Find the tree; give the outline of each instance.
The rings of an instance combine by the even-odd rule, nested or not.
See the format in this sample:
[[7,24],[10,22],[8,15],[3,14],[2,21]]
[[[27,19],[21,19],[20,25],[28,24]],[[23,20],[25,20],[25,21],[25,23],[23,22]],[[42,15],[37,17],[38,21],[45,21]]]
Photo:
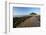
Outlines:
[[35,13],[30,13],[30,15],[38,15]]

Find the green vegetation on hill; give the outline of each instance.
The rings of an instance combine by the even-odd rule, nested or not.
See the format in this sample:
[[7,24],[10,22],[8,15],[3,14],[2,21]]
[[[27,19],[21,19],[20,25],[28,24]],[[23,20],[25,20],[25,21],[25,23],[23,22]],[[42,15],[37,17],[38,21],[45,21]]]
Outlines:
[[38,15],[35,13],[31,13],[28,15]]

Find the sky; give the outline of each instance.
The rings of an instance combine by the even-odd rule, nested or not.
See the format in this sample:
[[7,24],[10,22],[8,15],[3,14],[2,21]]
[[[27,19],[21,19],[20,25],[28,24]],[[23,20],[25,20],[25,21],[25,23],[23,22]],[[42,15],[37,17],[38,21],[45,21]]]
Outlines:
[[28,15],[33,12],[34,13],[35,13],[39,14],[40,12],[40,8],[36,7],[13,7],[13,16],[18,15]]

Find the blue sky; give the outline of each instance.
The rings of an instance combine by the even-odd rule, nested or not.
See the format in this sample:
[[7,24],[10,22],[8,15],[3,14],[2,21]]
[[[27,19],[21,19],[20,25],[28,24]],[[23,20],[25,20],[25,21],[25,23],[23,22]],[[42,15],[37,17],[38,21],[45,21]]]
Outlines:
[[33,12],[39,14],[40,10],[40,8],[36,7],[13,7],[13,13],[14,17],[16,15],[28,15]]

